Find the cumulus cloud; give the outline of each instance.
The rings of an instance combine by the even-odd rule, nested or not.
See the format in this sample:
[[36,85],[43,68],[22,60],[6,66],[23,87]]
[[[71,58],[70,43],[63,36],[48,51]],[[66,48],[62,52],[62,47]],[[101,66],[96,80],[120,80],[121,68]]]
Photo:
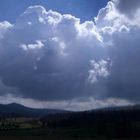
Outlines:
[[31,44],[25,45],[27,44],[21,44],[21,48],[26,51],[31,50],[36,50],[41,48],[45,45],[40,41],[38,40],[37,39],[36,44]]
[[9,28],[13,26],[8,22],[6,21],[2,22],[0,22],[0,37],[2,37],[7,30]]
[[96,62],[93,60],[91,60],[91,65],[92,69],[89,70],[89,75],[88,80],[92,83],[97,82],[98,81],[98,77],[107,77],[109,74],[107,67],[108,62],[104,60],[98,61],[100,62]]
[[[32,98],[38,100],[67,100],[75,98],[75,97],[84,96],[87,94],[85,90],[89,72],[90,66],[90,60],[100,61],[100,59],[106,58],[106,51],[103,46],[102,37],[97,31],[93,21],[87,21],[83,23],[80,23],[80,19],[68,14],[62,15],[59,13],[50,10],[46,11],[43,7],[39,6],[30,6],[24,13],[20,15],[16,22],[10,29],[6,29],[7,31],[3,36],[0,47],[2,50],[0,58],[0,76],[3,83],[7,86],[16,88],[17,92],[12,94],[21,95],[25,98]],[[101,79],[104,77],[104,74],[99,73]],[[104,68],[101,68],[102,73]]]
[[[74,108],[79,109],[84,108],[81,104],[88,108],[93,108],[96,103],[107,102],[107,105],[118,104],[127,104],[133,102],[138,103],[140,99],[139,77],[140,73],[139,59],[140,59],[139,53],[140,51],[139,47],[140,21],[138,17],[140,16],[139,7],[136,3],[136,0],[132,2],[126,1],[112,0],[107,3],[107,6],[101,9],[94,21],[85,21],[84,23],[80,23],[80,19],[68,14],[63,15],[57,12],[51,10],[47,11],[41,6],[30,6],[24,13],[20,15],[15,24],[12,25],[7,22],[0,23],[0,77],[2,84],[10,89],[15,89],[7,92],[13,95],[25,99],[38,100],[38,102],[48,102],[48,106],[52,106],[58,103],[61,108]],[[6,92],[0,92],[1,97],[8,94]],[[129,17],[133,12],[131,11],[136,11],[132,18]],[[88,99],[88,100],[85,105],[83,99]],[[127,8],[131,8],[128,13]],[[125,5],[124,10],[122,7]],[[72,101],[72,103],[67,104]]]

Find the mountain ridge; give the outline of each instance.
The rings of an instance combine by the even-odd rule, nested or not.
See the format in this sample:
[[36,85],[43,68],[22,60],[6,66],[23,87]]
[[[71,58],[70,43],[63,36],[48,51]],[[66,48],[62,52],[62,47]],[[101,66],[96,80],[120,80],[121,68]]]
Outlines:
[[39,117],[46,116],[50,114],[63,113],[68,111],[65,110],[53,109],[49,109],[33,108],[27,107],[23,105],[15,103],[11,103],[9,104],[0,104],[0,117]]

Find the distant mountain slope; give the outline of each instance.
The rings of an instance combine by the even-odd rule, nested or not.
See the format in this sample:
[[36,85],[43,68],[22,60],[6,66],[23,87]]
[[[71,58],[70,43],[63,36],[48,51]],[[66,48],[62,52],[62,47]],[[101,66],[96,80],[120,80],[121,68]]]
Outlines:
[[61,113],[68,112],[64,110],[50,109],[37,109],[29,108],[19,104],[13,103],[12,104],[8,104],[6,105],[0,104],[0,117],[40,117],[45,116],[51,114]]

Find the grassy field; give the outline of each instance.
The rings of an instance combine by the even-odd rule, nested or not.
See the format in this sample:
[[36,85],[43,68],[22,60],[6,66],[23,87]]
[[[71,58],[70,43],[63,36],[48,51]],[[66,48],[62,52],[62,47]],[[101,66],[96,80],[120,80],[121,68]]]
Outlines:
[[40,136],[19,136],[21,137],[16,136],[13,136],[9,137],[0,137],[1,140],[94,140],[91,138],[70,138],[66,137],[68,138],[64,137],[66,138],[62,137],[54,137],[56,136],[52,137]]
[[81,134],[81,136],[75,135],[76,134],[71,131],[73,130],[67,130],[69,131],[62,129],[57,130],[59,129],[52,130],[50,129],[23,129],[21,130],[17,130],[1,131],[0,134],[0,140],[94,140],[94,139],[96,140],[97,138],[90,137],[86,136],[82,136]]
[[[89,138],[85,137],[87,138],[83,137],[79,138],[69,137],[59,137],[55,136],[51,137],[43,136],[6,136],[4,137],[0,137],[0,140],[108,140],[108,139],[100,138]],[[110,140],[129,140],[127,139],[109,139]],[[140,140],[138,139],[129,139],[131,140]]]
[[40,128],[41,126],[41,122],[37,119],[33,118],[35,119],[29,118],[1,118],[0,123],[0,130],[6,130],[21,129],[28,129],[26,128],[30,129],[35,128]]
[[[108,140],[108,138],[105,138],[101,136],[92,136],[92,132],[90,135],[87,134],[85,130],[79,130],[69,129],[65,129],[65,130],[60,128],[58,129],[49,129],[43,128],[45,129],[28,129],[14,130],[10,130],[0,131],[0,140]],[[112,140],[119,140],[117,139],[109,139]],[[122,140],[126,140],[124,139],[119,139]]]
[[17,137],[0,137],[1,140],[95,140],[92,138],[70,138],[66,137],[68,138],[60,137],[54,137],[56,136],[52,137],[48,137],[36,136],[37,137],[31,136],[25,136],[19,137],[15,136]]

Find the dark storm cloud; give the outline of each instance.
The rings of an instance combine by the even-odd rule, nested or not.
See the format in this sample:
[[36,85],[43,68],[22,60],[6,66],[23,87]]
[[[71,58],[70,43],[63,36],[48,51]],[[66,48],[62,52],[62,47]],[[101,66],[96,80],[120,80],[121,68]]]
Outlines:
[[132,100],[138,102],[139,102],[140,98],[140,57],[139,52],[140,54],[140,49],[139,38],[140,30],[132,29],[127,33],[121,33],[116,34],[113,36],[115,45],[113,47],[110,51],[110,58],[113,62],[112,67],[110,71],[111,71],[108,82],[109,96],[117,97]]
[[138,9],[139,11],[140,5],[140,0],[116,0],[118,4],[117,3],[117,7],[121,13],[123,13],[130,17],[133,17],[137,11]]

